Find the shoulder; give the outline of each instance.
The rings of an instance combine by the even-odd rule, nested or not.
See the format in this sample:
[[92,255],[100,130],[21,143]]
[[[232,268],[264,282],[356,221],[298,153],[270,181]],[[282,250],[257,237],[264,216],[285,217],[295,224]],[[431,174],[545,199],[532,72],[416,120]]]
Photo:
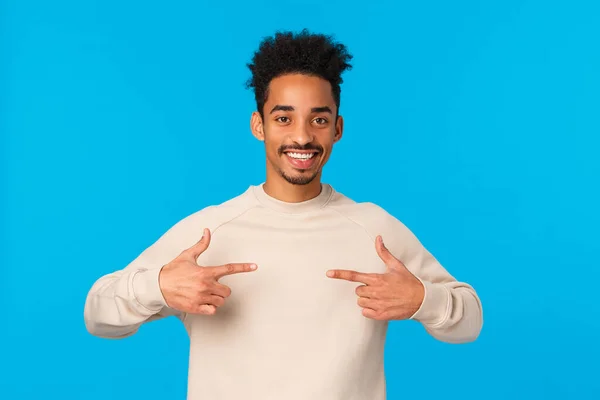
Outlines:
[[344,217],[361,227],[373,242],[378,235],[382,236],[385,244],[395,254],[405,257],[411,256],[415,253],[423,250],[422,244],[413,232],[398,218],[378,204],[371,202],[340,202],[337,204],[332,204],[332,209]]
[[160,239],[164,244],[171,243],[179,247],[188,247],[194,244],[200,239],[205,228],[209,229],[213,233],[222,226],[230,222],[243,215],[248,211],[256,206],[256,202],[254,202],[249,189],[240,194],[219,204],[207,206],[186,216],[173,224],[164,234]]
[[184,250],[192,246],[199,241],[206,227],[213,233],[221,226],[234,219],[253,207],[252,198],[247,191],[231,199],[218,204],[205,207],[181,219],[175,223],[141,252],[134,261],[130,263],[129,267],[157,268],[169,262],[176,257]]
[[338,195],[339,200],[332,203],[330,208],[342,216],[363,227],[373,238],[378,235],[382,235],[388,232],[406,229],[405,225],[397,218],[382,207],[375,203],[371,202],[356,202],[342,195]]

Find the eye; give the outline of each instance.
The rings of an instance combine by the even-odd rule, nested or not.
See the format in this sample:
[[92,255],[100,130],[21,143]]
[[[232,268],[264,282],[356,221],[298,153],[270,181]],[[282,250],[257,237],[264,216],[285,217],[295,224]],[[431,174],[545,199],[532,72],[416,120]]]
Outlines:
[[328,121],[327,119],[322,117],[318,117],[317,119],[316,117],[314,121],[319,125],[323,125],[327,123]]
[[282,116],[275,119],[275,120],[282,123],[288,123],[290,121],[288,117],[284,116]]

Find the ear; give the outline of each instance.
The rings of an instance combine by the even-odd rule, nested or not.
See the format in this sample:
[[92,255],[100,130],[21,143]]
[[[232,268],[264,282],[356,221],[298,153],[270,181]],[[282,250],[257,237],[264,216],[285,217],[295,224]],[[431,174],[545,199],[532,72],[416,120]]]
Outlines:
[[264,135],[263,122],[259,112],[256,111],[252,113],[250,121],[250,125],[251,131],[254,137],[261,141],[264,141]]
[[334,143],[339,141],[342,138],[343,132],[344,121],[342,116],[338,115],[336,122],[335,129]]

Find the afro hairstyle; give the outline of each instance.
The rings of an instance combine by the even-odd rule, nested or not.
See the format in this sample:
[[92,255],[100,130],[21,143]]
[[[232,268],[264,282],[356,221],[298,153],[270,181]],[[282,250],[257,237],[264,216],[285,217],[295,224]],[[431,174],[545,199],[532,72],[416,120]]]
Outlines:
[[262,117],[264,105],[267,100],[269,83],[275,78],[289,73],[299,73],[311,76],[317,76],[330,82],[334,99],[339,110],[341,89],[340,85],[343,81],[341,76],[343,72],[352,68],[350,61],[353,57],[348,51],[346,46],[335,41],[332,36],[321,34],[310,33],[306,28],[300,32],[295,34],[289,31],[279,31],[273,36],[264,38],[260,44],[258,49],[254,54],[251,62],[247,64],[253,76],[245,83],[247,88],[253,88],[256,102],[257,109]]

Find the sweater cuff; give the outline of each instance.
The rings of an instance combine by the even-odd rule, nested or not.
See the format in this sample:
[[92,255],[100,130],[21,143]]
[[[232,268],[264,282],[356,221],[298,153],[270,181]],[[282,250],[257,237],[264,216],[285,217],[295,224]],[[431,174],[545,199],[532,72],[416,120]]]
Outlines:
[[418,321],[431,327],[435,327],[444,323],[448,319],[450,300],[450,294],[447,288],[442,283],[432,283],[419,279],[424,286],[425,292],[424,298],[420,308],[409,318]]
[[145,269],[142,269],[134,273],[132,284],[133,288],[133,294],[137,301],[144,307],[150,311],[157,312],[167,305],[159,285],[159,275],[162,268]]

